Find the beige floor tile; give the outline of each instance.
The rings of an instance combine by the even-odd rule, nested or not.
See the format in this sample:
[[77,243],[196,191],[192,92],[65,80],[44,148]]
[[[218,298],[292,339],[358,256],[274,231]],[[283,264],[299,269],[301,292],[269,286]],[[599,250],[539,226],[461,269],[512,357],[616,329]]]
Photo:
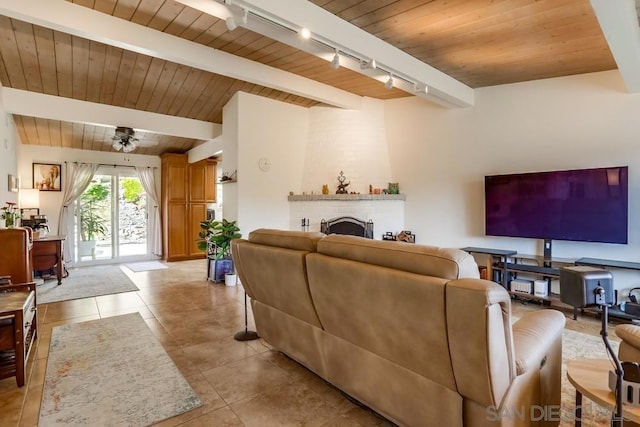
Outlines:
[[223,339],[212,339],[202,343],[184,347],[182,349],[186,358],[192,362],[201,372],[207,371],[222,366],[248,358],[257,354],[254,350],[245,343],[236,341],[229,337]]
[[241,400],[250,398],[266,391],[274,389],[292,383],[293,379],[284,371],[271,363],[258,356],[254,356],[210,370],[203,372],[203,374],[213,386],[221,397],[228,403],[236,402]]
[[296,383],[289,383],[276,388],[270,387],[250,398],[230,404],[231,409],[235,412],[245,425],[249,427],[254,426],[264,427],[289,425],[294,426],[320,426],[328,422],[336,417],[335,409],[314,392],[303,386]]
[[198,417],[181,425],[183,427],[223,427],[244,426],[244,425],[234,412],[230,409],[225,407]]

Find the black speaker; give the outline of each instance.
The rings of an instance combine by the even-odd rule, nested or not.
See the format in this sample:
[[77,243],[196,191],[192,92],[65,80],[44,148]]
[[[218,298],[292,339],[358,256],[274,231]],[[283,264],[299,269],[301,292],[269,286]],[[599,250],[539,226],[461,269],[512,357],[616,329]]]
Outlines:
[[613,305],[615,301],[612,272],[587,266],[560,267],[560,297],[561,301],[574,307],[585,307],[599,305]]

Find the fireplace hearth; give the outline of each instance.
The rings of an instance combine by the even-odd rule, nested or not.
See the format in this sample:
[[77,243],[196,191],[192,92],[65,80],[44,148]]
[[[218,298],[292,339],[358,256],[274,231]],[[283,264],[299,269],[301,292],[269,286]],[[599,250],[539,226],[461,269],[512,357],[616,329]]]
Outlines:
[[320,225],[320,231],[325,234],[332,234],[353,235],[373,239],[373,225],[374,227],[373,220],[365,221],[349,216],[345,216],[341,217],[335,218],[328,220],[322,219]]

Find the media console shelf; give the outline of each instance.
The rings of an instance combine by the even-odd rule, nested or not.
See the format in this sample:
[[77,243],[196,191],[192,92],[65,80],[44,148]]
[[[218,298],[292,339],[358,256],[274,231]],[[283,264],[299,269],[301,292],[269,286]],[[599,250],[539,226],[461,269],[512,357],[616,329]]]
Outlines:
[[634,262],[611,260],[602,259],[594,258],[581,258],[575,261],[575,265],[616,268],[636,270],[640,270],[640,263]]
[[[502,285],[513,297],[526,300],[533,300],[540,301],[547,306],[552,302],[560,303],[559,295],[551,293],[551,280],[559,278],[560,273],[559,270],[560,266],[574,265],[574,260],[565,258],[545,258],[541,256],[534,255],[518,254],[517,251],[485,248],[468,247],[461,249],[471,253],[486,254],[491,256],[491,261],[488,266],[491,270],[489,276],[494,281]],[[517,278],[518,273],[530,274],[536,276],[540,276],[547,281],[547,297],[519,292],[511,291],[509,280]],[[525,263],[522,261],[531,262],[535,262],[535,264]]]
[[[487,277],[493,279],[493,266],[502,263],[507,263],[509,257],[514,256],[518,252],[513,250],[505,250],[476,247],[466,247],[461,249],[472,254],[475,253],[489,255],[491,259],[491,261],[487,267],[489,269]],[[508,281],[508,272],[506,271],[498,277],[494,281],[501,284],[505,289],[509,290]]]

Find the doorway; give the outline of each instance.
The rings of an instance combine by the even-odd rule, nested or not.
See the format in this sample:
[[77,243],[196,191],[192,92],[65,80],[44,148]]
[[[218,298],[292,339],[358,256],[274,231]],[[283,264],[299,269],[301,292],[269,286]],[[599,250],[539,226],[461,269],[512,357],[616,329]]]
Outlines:
[[148,229],[147,196],[141,183],[133,169],[104,167],[98,170],[91,183],[75,203],[75,250],[74,258],[77,265],[109,263],[142,259],[148,259],[151,253],[148,242]]

